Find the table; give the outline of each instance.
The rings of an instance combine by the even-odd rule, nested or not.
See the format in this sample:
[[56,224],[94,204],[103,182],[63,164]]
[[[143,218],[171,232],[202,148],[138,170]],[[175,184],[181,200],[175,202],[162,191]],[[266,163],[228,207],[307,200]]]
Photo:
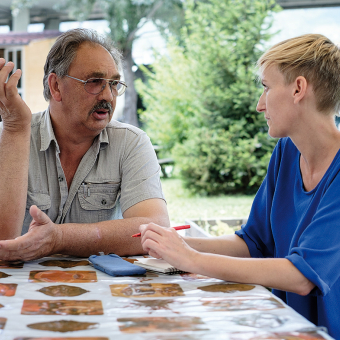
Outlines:
[[[8,340],[59,340],[63,339],[84,340],[127,340],[131,339],[166,340],[199,339],[208,340],[225,339],[229,340],[292,339],[297,340],[332,339],[273,295],[270,291],[261,286],[230,283],[196,274],[161,275],[150,272],[143,276],[112,277],[93,268],[86,259],[58,256],[54,256],[24,263],[9,264],[0,260],[0,338]],[[139,256],[125,259],[133,262]]]

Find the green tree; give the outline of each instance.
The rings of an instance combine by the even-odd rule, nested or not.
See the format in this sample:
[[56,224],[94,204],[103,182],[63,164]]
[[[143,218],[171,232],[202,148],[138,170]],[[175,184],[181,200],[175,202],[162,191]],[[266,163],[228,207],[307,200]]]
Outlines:
[[[182,33],[183,48],[171,43],[169,55],[155,61],[148,85],[138,84],[147,107],[144,117],[148,127],[148,131],[155,142],[166,146],[167,150],[171,151],[185,181],[186,186],[199,193],[214,194],[236,191],[250,192],[257,189],[264,177],[269,158],[276,141],[268,137],[266,124],[262,114],[256,113],[256,104],[262,89],[256,81],[255,63],[262,52],[264,43],[269,39],[270,14],[278,9],[274,0],[259,1],[253,0],[209,0],[205,1],[189,1],[186,13],[186,25]],[[163,128],[167,133],[158,131]]]
[[[134,63],[132,56],[132,49],[133,41],[138,38],[138,30],[149,21],[151,20],[165,37],[171,35],[178,36],[184,21],[184,8],[181,0],[61,0],[56,6],[57,9],[67,9],[70,17],[82,22],[87,19],[93,10],[94,6],[100,8],[108,20],[110,31],[109,35],[123,54],[125,63],[124,72],[125,80],[128,86],[125,96],[124,121],[125,122],[138,126],[137,112],[137,94],[134,84],[134,74],[132,70]],[[37,0],[13,0],[12,8],[17,9],[25,7],[31,8]]]
[[177,143],[183,143],[187,138],[188,132],[193,124],[198,124],[194,120],[200,118],[196,113],[202,111],[201,101],[197,93],[195,81],[198,76],[195,72],[198,66],[194,67],[195,61],[187,57],[183,47],[179,46],[177,41],[172,40],[167,49],[167,55],[163,57],[158,56],[152,66],[152,72],[143,66],[142,70],[147,77],[147,83],[142,83],[140,79],[136,83],[138,90],[143,95],[143,100],[147,105],[147,110],[139,114],[145,123],[151,140],[162,145],[163,153],[169,153]]

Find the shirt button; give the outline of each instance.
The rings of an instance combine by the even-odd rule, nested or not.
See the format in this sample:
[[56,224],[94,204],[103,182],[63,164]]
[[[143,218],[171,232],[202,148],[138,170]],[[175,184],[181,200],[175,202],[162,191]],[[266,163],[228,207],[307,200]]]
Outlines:
[[107,203],[107,202],[104,198],[101,202],[102,205],[106,205]]
[[58,177],[59,182],[62,182],[64,180],[63,177],[59,176],[61,177]]

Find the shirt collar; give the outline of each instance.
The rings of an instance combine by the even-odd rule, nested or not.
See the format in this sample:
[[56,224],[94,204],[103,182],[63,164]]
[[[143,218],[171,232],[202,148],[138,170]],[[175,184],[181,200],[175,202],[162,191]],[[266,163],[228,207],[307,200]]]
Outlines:
[[49,147],[52,141],[54,141],[56,145],[57,149],[58,153],[59,152],[59,148],[53,129],[51,121],[49,107],[48,107],[46,111],[43,114],[41,120],[40,130],[41,140],[41,146],[40,151],[46,151]]
[[[60,152],[57,140],[55,136],[54,131],[52,125],[49,108],[49,106],[46,111],[43,113],[42,118],[42,122],[40,128],[41,142],[41,146],[40,151],[46,151],[49,147],[52,141],[54,141],[57,149],[58,154]],[[96,138],[100,139],[98,141],[100,145],[100,150],[105,149],[109,143],[109,139],[107,131],[105,127],[101,132]]]
[[109,143],[109,139],[107,131],[107,128],[104,128],[99,135],[100,150],[105,149]]

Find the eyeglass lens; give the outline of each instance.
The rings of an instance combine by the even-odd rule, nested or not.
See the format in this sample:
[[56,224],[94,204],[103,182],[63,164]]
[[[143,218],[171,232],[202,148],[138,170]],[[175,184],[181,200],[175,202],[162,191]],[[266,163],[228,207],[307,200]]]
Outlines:
[[126,87],[117,81],[107,81],[106,79],[98,78],[94,78],[86,81],[85,86],[85,90],[89,93],[93,94],[97,94],[104,90],[104,89],[108,82],[112,93],[114,96],[118,96],[124,93]]

